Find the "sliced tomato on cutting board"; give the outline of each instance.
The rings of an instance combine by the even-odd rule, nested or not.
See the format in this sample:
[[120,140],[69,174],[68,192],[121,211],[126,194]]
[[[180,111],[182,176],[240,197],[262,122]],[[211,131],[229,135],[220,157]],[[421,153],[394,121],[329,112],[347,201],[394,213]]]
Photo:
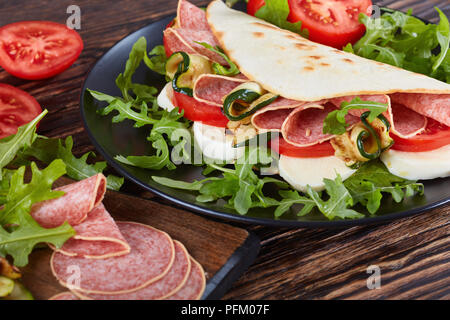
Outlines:
[[42,111],[40,106],[36,99],[24,91],[12,86],[6,84],[0,83],[0,139],[7,137],[16,133],[19,126],[21,126],[31,121],[39,115]]
[[408,152],[423,152],[438,149],[447,145],[450,144],[450,127],[444,125],[432,119],[428,118],[428,122],[425,131],[420,134],[408,139],[401,138],[391,133],[392,139],[393,137],[395,143],[392,147],[393,150]]
[[198,101],[194,98],[184,94],[173,91],[173,104],[180,109],[184,111],[184,117],[192,121],[197,121],[208,125],[225,128],[229,121],[227,117],[223,114],[222,109],[216,106],[201,102]]
[[282,155],[297,158],[316,158],[332,156],[334,155],[335,151],[330,142],[328,141],[315,145],[307,147],[298,147],[288,143],[282,137],[278,137],[270,140],[270,146],[272,150]]
[[77,32],[62,24],[46,21],[24,21],[10,24],[0,28],[0,66],[4,68],[7,72],[17,77],[30,80],[34,80],[48,78],[60,73],[72,65],[79,56],[83,48],[83,43],[81,38]]
[[[301,21],[303,29],[307,29],[309,33],[309,39],[312,41],[341,49],[348,43],[354,43],[364,35],[365,31],[365,26],[359,22],[359,14],[363,13],[371,16],[372,4],[372,0],[288,0],[290,11],[287,20],[294,23]],[[249,0],[247,7],[247,12],[254,16],[258,10],[265,4],[264,0]]]

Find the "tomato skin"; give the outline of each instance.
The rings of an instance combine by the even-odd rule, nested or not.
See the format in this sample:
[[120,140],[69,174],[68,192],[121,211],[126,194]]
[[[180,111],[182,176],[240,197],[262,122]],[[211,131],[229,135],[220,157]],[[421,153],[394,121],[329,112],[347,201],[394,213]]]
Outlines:
[[263,6],[265,5],[265,1],[263,0],[249,0],[247,4],[247,13],[250,15],[255,16],[256,12]]
[[332,156],[334,155],[335,151],[330,142],[328,141],[313,146],[305,147],[299,147],[292,145],[285,141],[282,137],[278,137],[271,140],[269,144],[272,150],[282,155],[297,158],[316,158]]
[[[358,21],[358,17],[360,12],[370,15],[369,9],[372,5],[372,0],[318,0],[317,3],[305,0],[288,0],[290,11],[287,21],[294,23],[302,21],[302,29],[307,29],[309,33],[309,40],[326,45],[341,49],[349,43],[355,44],[365,33],[365,26]],[[264,0],[249,0],[247,7],[247,12],[254,16],[258,10],[265,4]],[[331,21],[325,23],[323,18],[327,18]],[[327,17],[322,16],[326,11]],[[311,5],[315,6],[313,9]]]
[[12,86],[0,82],[0,140],[16,133],[19,126],[21,126],[31,121],[39,115],[43,111],[36,99],[24,91]]
[[62,24],[49,21],[22,21],[6,25],[0,28],[0,66],[4,68],[10,74],[19,78],[30,80],[36,80],[48,78],[57,75],[71,66],[78,58],[84,47],[83,42],[79,34],[75,31]]
[[229,121],[227,117],[223,114],[222,109],[216,106],[201,102],[198,101],[194,98],[184,94],[173,91],[173,104],[179,108],[179,109],[184,111],[184,117],[192,121],[196,121],[201,122],[208,125],[225,128]]
[[412,138],[408,139],[401,138],[391,133],[391,136],[394,140],[394,144],[392,147],[393,150],[408,152],[423,152],[428,151],[435,150],[450,144],[450,128],[432,119],[428,118],[428,123],[426,128],[424,132]]

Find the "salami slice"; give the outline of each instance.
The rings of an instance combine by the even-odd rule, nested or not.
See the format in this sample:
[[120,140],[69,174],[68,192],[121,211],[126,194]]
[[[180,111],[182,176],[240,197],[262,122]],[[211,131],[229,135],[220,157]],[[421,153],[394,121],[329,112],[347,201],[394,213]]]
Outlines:
[[390,95],[393,102],[403,105],[412,110],[422,115],[433,119],[447,126],[450,126],[450,94],[427,94],[405,93],[398,93]]
[[204,56],[215,62],[217,62],[223,65],[227,65],[227,63],[222,56],[206,48],[198,43],[196,42],[204,42],[214,47],[219,46],[219,44],[217,40],[214,36],[211,31],[207,30],[182,29],[181,29],[175,29],[179,36],[181,38],[199,54]]
[[87,219],[80,224],[73,227],[76,232],[76,235],[64,243],[63,247],[57,251],[66,255],[73,256],[82,256],[86,258],[92,258],[99,259],[126,254],[130,252],[130,247],[114,221],[102,203],[100,204],[89,213]]
[[38,203],[33,206],[31,213],[34,219],[43,227],[48,228],[52,228],[60,226],[66,221],[73,226],[79,224],[87,218],[89,212],[102,201],[106,191],[106,178],[102,173],[96,175],[81,181],[55,189],[59,191],[64,191],[65,195],[59,198]]
[[[329,113],[336,109],[333,104],[329,103],[324,105],[318,104],[309,104],[298,108],[291,112],[283,124],[282,129],[283,138],[290,144],[300,147],[305,147],[314,145],[331,139],[333,135],[323,133],[323,124],[326,117]],[[346,120],[350,127],[360,121],[359,117],[348,114]]]
[[81,257],[73,257],[54,252],[51,259],[51,268],[54,275],[62,285],[71,289],[87,293],[116,294],[134,291],[142,288],[162,278],[170,269],[175,257],[175,251],[173,242],[169,235],[164,232],[142,224],[130,222],[117,222],[118,227],[131,248],[130,254],[102,259],[88,259]]
[[207,74],[202,74],[197,80],[194,85],[193,91],[194,97],[196,100],[220,107],[224,106],[223,105],[223,98],[227,95],[234,89],[241,84],[247,82],[247,80],[240,78],[229,77],[217,75]]
[[271,104],[256,112],[252,117],[252,123],[257,129],[262,130],[267,130],[281,132],[283,124],[290,114],[292,112],[298,107],[302,107],[306,103],[287,99],[283,98],[279,98]]
[[63,292],[53,296],[47,300],[80,300],[77,296],[72,293],[67,291],[68,292]]
[[184,246],[179,241],[174,241],[175,251],[175,260],[170,270],[164,277],[157,281],[152,283],[141,289],[128,293],[110,295],[94,294],[86,294],[79,292],[76,293],[84,299],[103,300],[151,300],[162,299],[175,293],[186,283],[190,272],[191,266],[190,256]]
[[189,276],[186,282],[183,287],[172,295],[166,298],[168,300],[197,300],[201,298],[203,294],[205,287],[206,283],[205,274],[203,269],[201,265],[191,257],[191,268]]
[[[404,138],[410,138],[424,131],[427,124],[427,119],[416,112],[397,103],[391,103],[391,99],[386,95],[361,95],[360,98],[365,101],[371,101],[388,104],[388,110],[384,114],[391,124],[391,131],[398,136]],[[339,108],[342,102],[349,102],[357,96],[349,96],[345,97],[335,98],[330,100],[335,106]],[[360,117],[366,110],[350,110],[350,113],[355,116]]]
[[179,29],[171,28],[167,28],[164,32],[163,31],[164,35],[165,42],[171,52],[176,52],[180,51],[185,52],[189,54],[197,54],[197,53],[194,49],[184,38],[180,36],[179,32]]
[[177,13],[177,26],[180,28],[190,29],[197,30],[210,30],[209,24],[208,24],[205,11],[185,0],[180,0],[178,4]]

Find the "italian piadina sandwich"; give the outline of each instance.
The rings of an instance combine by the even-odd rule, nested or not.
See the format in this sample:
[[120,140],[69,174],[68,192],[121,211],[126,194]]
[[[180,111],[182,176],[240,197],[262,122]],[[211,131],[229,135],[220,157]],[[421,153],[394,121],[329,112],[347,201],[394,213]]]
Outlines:
[[183,108],[185,117],[194,121],[194,136],[207,157],[230,161],[240,155],[239,142],[264,132],[277,132],[280,136],[270,142],[280,154],[279,174],[296,189],[304,192],[308,184],[318,191],[324,188],[323,178],[333,179],[338,175],[345,179],[351,176],[361,164],[380,157],[391,173],[406,179],[433,179],[450,175],[450,142],[448,133],[450,124],[450,85],[421,74],[414,73],[310,41],[298,35],[246,14],[229,8],[221,0],[212,1],[205,12],[186,1],[180,0],[175,23],[164,32],[164,44],[169,57],[166,67],[167,75],[171,80],[159,97],[160,105]]

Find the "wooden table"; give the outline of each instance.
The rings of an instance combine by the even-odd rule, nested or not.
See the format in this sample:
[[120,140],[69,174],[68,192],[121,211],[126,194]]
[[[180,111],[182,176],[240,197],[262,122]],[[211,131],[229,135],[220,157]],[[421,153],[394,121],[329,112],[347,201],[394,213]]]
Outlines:
[[[224,299],[450,299],[450,205],[415,217],[396,221],[387,225],[359,227],[343,230],[281,229],[257,226],[244,226],[260,237],[262,246],[260,254],[256,261],[225,296]],[[77,62],[68,70],[53,78],[42,81],[26,81],[14,78],[0,68],[0,81],[19,87],[36,97],[42,106],[50,110],[40,127],[40,133],[50,137],[62,137],[73,135],[75,142],[74,152],[78,155],[94,149],[85,132],[79,114],[79,98],[81,85],[88,71],[103,54],[120,39],[152,22],[175,12],[177,0],[149,0],[145,1],[129,0],[76,0],[42,1],[16,0],[0,2],[0,25],[23,20],[49,20],[65,23],[69,15],[65,12],[69,5],[75,4],[81,7],[81,35],[84,41],[85,48]],[[398,9],[414,8],[414,13],[423,18],[436,22],[439,18],[433,7],[438,5],[450,18],[450,2],[446,0],[384,0],[376,3]],[[381,289],[368,290],[367,283],[369,276],[367,270],[370,265],[379,266],[381,274]],[[124,191],[155,199],[161,202],[165,201],[132,185],[126,184]],[[205,4],[209,1],[192,1],[197,4]]]

